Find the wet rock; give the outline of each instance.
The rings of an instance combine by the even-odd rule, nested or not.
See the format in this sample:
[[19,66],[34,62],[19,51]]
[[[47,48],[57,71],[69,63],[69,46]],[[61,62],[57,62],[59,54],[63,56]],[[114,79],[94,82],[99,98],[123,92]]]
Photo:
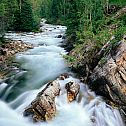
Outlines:
[[68,73],[64,73],[59,76],[59,80],[66,80],[64,79],[69,78],[69,74]]
[[[13,69],[12,71],[11,66],[15,65],[13,63],[13,58],[16,53],[23,52],[29,49],[32,49],[33,47],[33,45],[32,44],[28,44],[21,41],[16,41],[8,40],[7,42],[0,47],[0,78],[4,78],[5,77],[11,73],[13,73]],[[5,73],[4,75],[2,74]]]
[[0,47],[0,55],[4,55],[3,48]]
[[102,60],[102,62],[100,61],[96,67],[94,69],[90,77],[89,78],[89,82],[88,82],[91,89],[95,90],[96,93],[103,96],[107,97],[107,99],[109,99],[115,103],[120,107],[122,108],[125,113],[126,111],[126,43],[123,41],[121,41],[117,46],[111,49],[110,53],[108,53],[104,59],[104,63]]
[[2,58],[0,58],[2,62],[4,58],[5,60],[9,58],[7,57],[10,57],[16,54],[17,53],[26,51],[28,49],[32,49],[33,47],[33,45],[32,44],[28,44],[24,43],[21,41],[9,41],[9,42],[0,48],[0,56]]
[[76,34],[74,32],[71,36],[67,37],[64,39],[62,44],[61,47],[65,48],[66,51],[70,52],[74,47],[74,46],[76,39]]
[[55,37],[57,38],[62,38],[62,35],[58,35],[58,36]]
[[68,82],[65,86],[66,91],[67,89],[67,96],[68,102],[72,102],[72,101],[76,100],[77,94],[78,94],[80,89],[80,85],[77,83],[73,81]]
[[55,97],[59,95],[60,91],[60,86],[58,82],[59,81],[54,80],[56,81],[49,82],[45,88],[39,93],[34,101],[32,101],[30,105],[26,108],[24,112],[24,116],[31,116],[34,122],[35,120],[35,122],[42,121],[47,121],[51,119],[55,116],[56,112]]
[[66,36],[64,35],[63,34],[62,39],[66,39]]

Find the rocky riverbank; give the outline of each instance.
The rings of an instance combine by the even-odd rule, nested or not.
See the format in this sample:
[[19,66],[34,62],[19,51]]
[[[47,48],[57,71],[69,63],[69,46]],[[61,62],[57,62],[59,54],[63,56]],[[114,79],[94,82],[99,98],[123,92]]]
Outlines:
[[71,50],[66,58],[69,63],[69,65],[74,72],[77,73],[77,74],[83,82],[87,83],[90,88],[91,89],[96,92],[97,95],[101,95],[102,96],[113,106],[113,105],[119,108],[122,115],[125,121],[126,121],[126,99],[125,101],[126,95],[126,48],[125,35],[124,37],[121,41],[114,43],[113,43],[110,41],[107,42],[100,50],[96,49],[95,44],[93,46],[93,43],[84,44]]
[[29,49],[32,49],[33,47],[33,45],[31,44],[25,43],[21,41],[7,40],[5,43],[0,46],[0,79],[3,79],[7,77],[5,76],[7,76],[9,72],[13,71],[18,64],[14,61],[14,58],[17,53],[23,52]]

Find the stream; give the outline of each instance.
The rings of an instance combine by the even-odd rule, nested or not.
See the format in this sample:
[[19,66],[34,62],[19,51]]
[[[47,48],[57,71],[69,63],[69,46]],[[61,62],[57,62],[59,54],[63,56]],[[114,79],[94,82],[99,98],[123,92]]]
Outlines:
[[68,103],[66,97],[67,97],[63,90],[61,91],[61,95],[56,98],[56,103],[57,113],[53,120],[46,122],[33,123],[28,117],[23,117],[23,112],[26,107],[33,101],[39,92],[44,88],[46,83],[57,78],[61,74],[67,72],[71,72],[67,69],[67,65],[62,55],[66,55],[68,53],[64,49],[60,47],[64,39],[56,37],[59,35],[63,36],[67,28],[65,26],[45,24],[43,20],[41,28],[40,29],[44,32],[38,33],[31,33],[33,32],[28,33],[24,32],[22,33],[8,32],[5,37],[9,39],[16,40],[21,40],[26,43],[30,43],[34,45],[34,48],[22,53],[18,53],[15,60],[21,64],[22,71],[17,71],[16,75],[12,77],[11,81],[7,84],[5,83],[1,83],[0,88],[0,98],[1,96],[0,105],[0,126],[124,126],[122,119],[119,112],[117,108],[113,108],[107,104],[105,102],[100,96],[96,96],[95,93],[90,90],[87,85],[83,84],[80,80],[74,77],[74,74],[71,73],[70,77],[65,79],[66,80],[62,80],[56,79],[60,82],[61,89],[64,89],[65,84],[73,80],[80,84],[80,90],[82,97],[80,102],[75,101],[71,103]]

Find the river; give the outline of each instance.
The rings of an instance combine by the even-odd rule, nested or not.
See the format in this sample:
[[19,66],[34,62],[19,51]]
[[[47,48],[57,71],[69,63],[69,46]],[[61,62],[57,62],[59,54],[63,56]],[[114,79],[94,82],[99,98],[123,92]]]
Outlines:
[[61,93],[63,94],[56,98],[56,102],[57,112],[56,116],[53,120],[46,122],[36,123],[32,123],[29,118],[23,117],[22,113],[26,107],[30,104],[32,100],[34,100],[37,94],[44,88],[46,83],[51,80],[55,79],[61,74],[65,72],[71,72],[67,69],[67,65],[62,56],[68,53],[62,48],[60,46],[63,40],[62,38],[57,38],[58,35],[64,35],[67,28],[65,26],[44,24],[46,23],[42,22],[41,23],[42,26],[41,29],[44,32],[38,33],[25,33],[27,32],[19,33],[12,32],[6,33],[5,37],[14,40],[21,40],[24,42],[33,44],[34,48],[22,53],[16,54],[16,61],[21,64],[22,71],[17,72],[17,77],[13,77],[12,81],[8,83],[10,84],[2,83],[0,86],[0,94],[1,98],[0,103],[0,126],[124,126],[122,119],[119,112],[117,108],[113,108],[107,104],[105,102],[100,96],[96,96],[94,92],[93,92],[84,84],[74,77],[72,75],[68,78],[64,80],[58,80],[62,89],[66,83],[73,80],[80,84],[81,89],[82,97],[81,101],[79,102],[68,103],[66,99],[66,93]]

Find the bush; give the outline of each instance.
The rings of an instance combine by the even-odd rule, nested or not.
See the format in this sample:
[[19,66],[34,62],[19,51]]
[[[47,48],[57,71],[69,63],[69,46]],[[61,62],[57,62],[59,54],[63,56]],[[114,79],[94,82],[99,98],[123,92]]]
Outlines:
[[73,62],[75,61],[75,57],[73,56],[67,55],[62,56],[68,61],[66,62],[70,62],[68,63]]
[[120,41],[123,37],[124,34],[126,34],[126,26],[122,26],[116,30],[114,34],[115,35],[115,39],[118,41]]
[[82,32],[76,32],[77,38],[77,42],[78,44],[82,44],[89,39],[92,40],[94,37],[94,33],[90,31],[88,31],[84,32],[80,33]]

